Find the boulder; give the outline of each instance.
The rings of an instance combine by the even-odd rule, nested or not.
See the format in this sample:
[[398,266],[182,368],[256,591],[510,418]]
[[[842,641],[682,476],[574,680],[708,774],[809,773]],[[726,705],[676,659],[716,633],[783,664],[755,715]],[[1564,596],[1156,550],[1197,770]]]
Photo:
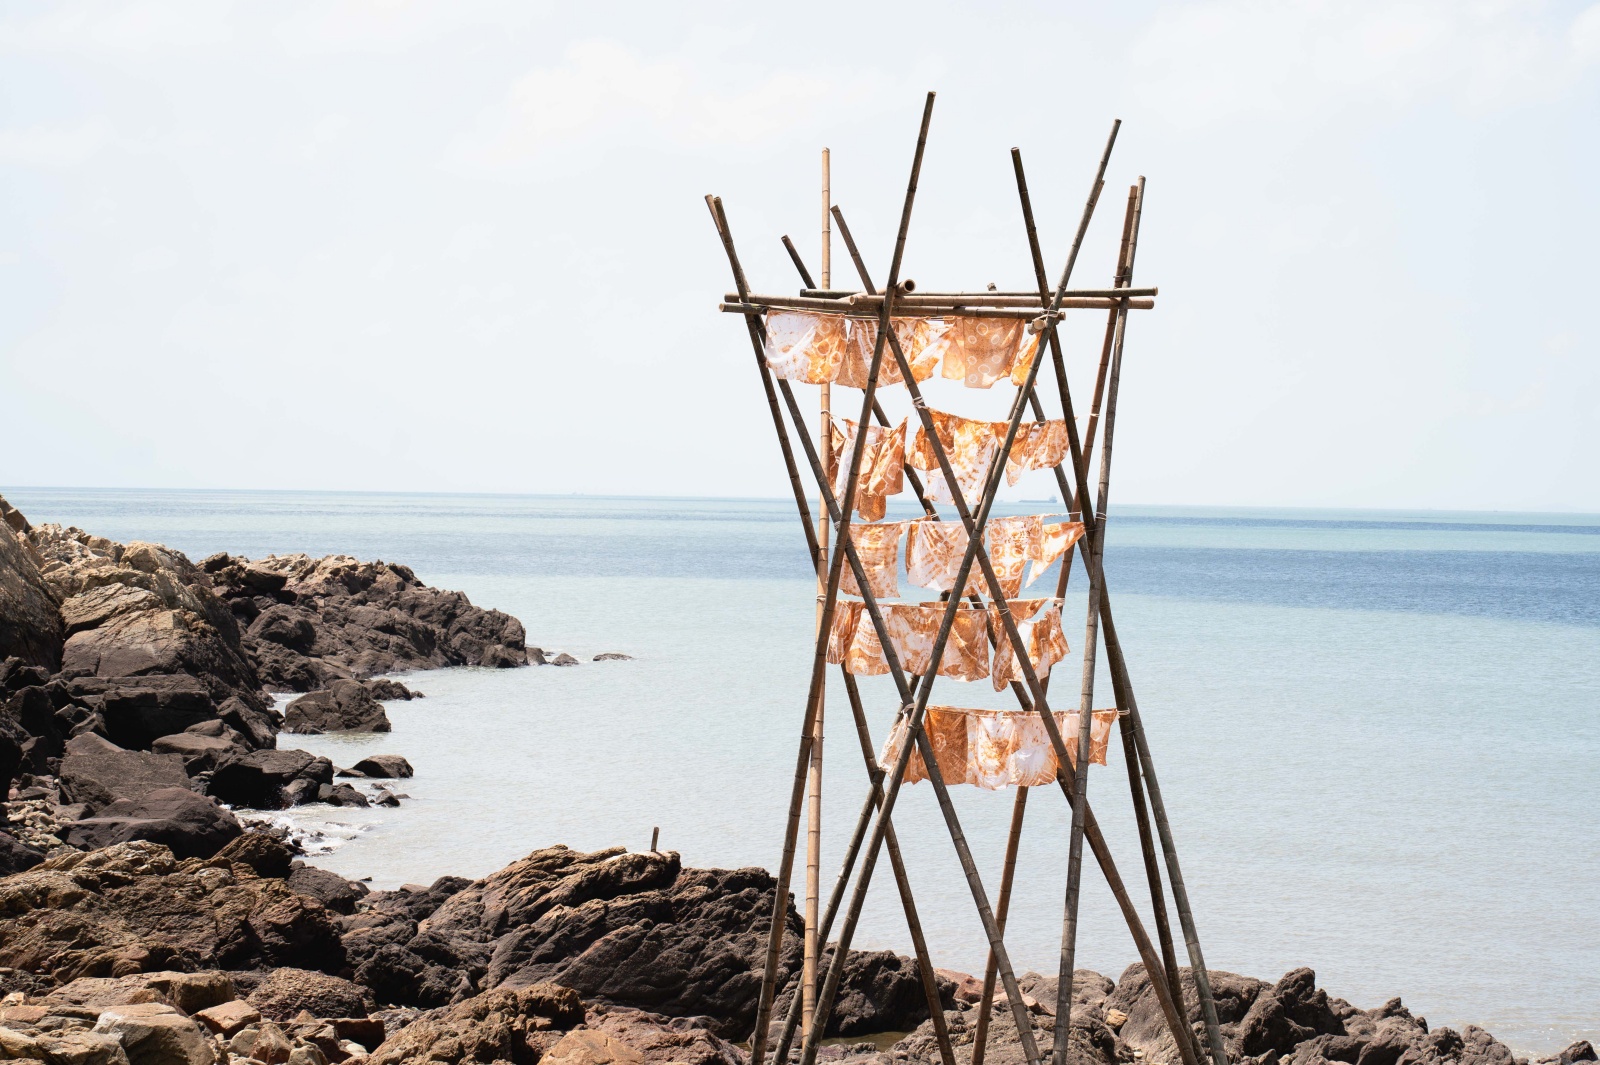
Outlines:
[[0,514],[6,519],[0,526],[0,660],[14,656],[24,662],[53,672],[60,668],[65,631],[59,611],[59,598],[40,572],[39,559],[25,538],[32,526],[0,497]]
[[261,1019],[261,1014],[254,1007],[243,1001],[235,999],[215,1006],[195,1011],[192,1016],[213,1032],[221,1036],[230,1038],[242,1029],[258,1023]]
[[407,759],[397,754],[379,754],[366,757],[356,763],[353,769],[366,778],[396,779],[413,777],[414,769]]
[[84,976],[121,976],[141,971],[218,969],[243,970],[289,964],[339,971],[347,962],[332,915],[316,900],[293,892],[281,880],[256,877],[247,870],[236,876],[225,862],[178,861],[167,847],[139,840],[91,852],[67,851],[32,869],[0,881],[0,911],[10,919],[0,943],[0,965],[48,975],[63,983]]
[[1320,1035],[1345,1036],[1347,1028],[1333,1011],[1327,993],[1315,987],[1315,972],[1303,967],[1289,972],[1274,985],[1259,992],[1239,1026],[1235,1037],[1241,1053],[1251,1056],[1274,1052],[1281,1056],[1290,1055],[1298,1045]]
[[92,850],[134,840],[144,840],[165,845],[179,858],[209,858],[242,833],[241,825],[232,813],[219,805],[215,799],[197,794],[184,786],[153,789],[138,799],[120,799],[104,807],[93,817],[77,821],[67,826],[63,841],[79,849]]
[[405,701],[424,697],[423,693],[410,690],[404,683],[388,678],[371,678],[362,682],[375,699],[386,701],[394,700]]
[[315,629],[305,612],[286,605],[278,604],[265,609],[252,622],[247,632],[257,640],[270,642],[303,654],[309,653],[315,641]]
[[217,1056],[209,1038],[198,1023],[170,1006],[154,1003],[140,1003],[106,1009],[100,1016],[94,1027],[94,1032],[115,1035],[121,1041],[131,1065],[215,1065]]
[[366,796],[349,784],[340,783],[331,785],[325,784],[319,786],[315,797],[315,801],[343,807],[366,807],[371,804]]
[[367,989],[350,981],[324,973],[293,968],[280,968],[275,970],[247,996],[247,1001],[267,1018],[285,1023],[304,1010],[316,1017],[364,1017],[374,1005],[371,994]]
[[15,836],[8,832],[0,831],[0,877],[8,876],[32,868],[44,860],[44,853],[19,841]]
[[356,732],[389,732],[391,727],[383,707],[362,684],[348,679],[333,682],[328,689],[309,693],[289,703],[285,712],[285,731],[303,733]]
[[543,1065],[642,1065],[643,1056],[639,1051],[605,1032],[585,1029],[569,1032],[540,1059]]
[[219,765],[249,753],[248,749],[238,742],[237,733],[230,736],[212,736],[189,731],[159,738],[154,741],[151,748],[156,754],[173,754],[182,759],[186,772],[193,776],[214,771]]
[[[928,1017],[927,999],[916,962],[891,951],[863,952],[852,951],[846,960],[834,1008],[826,1034],[830,1037],[852,1036],[887,1031],[908,1031]],[[954,985],[936,977],[945,1009],[955,1008]],[[831,962],[831,948],[818,966],[825,969]]]
[[332,872],[296,861],[287,878],[287,885],[298,893],[318,899],[331,911],[346,915],[354,914],[358,900],[369,894],[369,888],[357,881],[351,881]]
[[555,985],[541,984],[510,990],[494,990],[418,1018],[374,1050],[368,1061],[373,1065],[423,1065],[426,1061],[446,1065],[537,1060],[561,1041],[561,1033],[584,1022],[584,1008],[575,991]]
[[575,666],[579,664],[579,660],[566,652],[562,652],[555,657],[549,660],[550,665],[561,667]]
[[184,768],[183,759],[177,755],[125,750],[110,741],[90,732],[75,737],[67,743],[60,767],[59,782],[62,797],[69,802],[84,804],[93,812],[122,799],[138,801],[153,791],[172,787],[191,788],[192,784]]
[[1557,1055],[1558,1065],[1578,1065],[1578,1063],[1600,1060],[1593,1045],[1587,1040],[1578,1040],[1567,1047]]
[[633,656],[621,653],[611,652],[594,655],[592,661],[596,662],[611,661],[633,661]]
[[148,750],[157,739],[215,719],[219,709],[207,685],[196,677],[185,675],[157,675],[119,678],[82,677],[74,679],[69,686],[73,696],[96,708],[105,722],[105,735],[114,743],[128,750]]
[[119,1036],[74,1028],[60,1028],[50,1031],[19,1029],[0,1025],[0,1057],[25,1063],[29,1061],[45,1062],[51,1065],[130,1065]]
[[218,857],[232,863],[237,862],[248,866],[262,877],[284,878],[289,876],[294,853],[284,842],[272,835],[258,831],[247,831],[229,843],[218,853]]
[[[257,809],[280,809],[287,805],[283,796],[283,788],[296,778],[310,780],[319,784],[332,782],[332,765],[324,759],[318,759],[303,750],[256,750],[225,763],[215,770],[208,788],[210,794],[231,805]],[[326,766],[325,778],[321,771]]]
[[670,1018],[624,1007],[597,1006],[589,1011],[585,1026],[636,1052],[646,1065],[746,1065],[749,1056],[714,1033],[702,1022],[691,1018]]

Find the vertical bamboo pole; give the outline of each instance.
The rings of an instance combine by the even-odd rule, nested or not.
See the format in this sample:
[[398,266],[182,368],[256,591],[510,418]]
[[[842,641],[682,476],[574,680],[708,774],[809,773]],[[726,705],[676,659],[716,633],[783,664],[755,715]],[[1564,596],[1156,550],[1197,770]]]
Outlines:
[[[1015,869],[1028,792],[1028,787],[1018,787],[1015,795],[1004,860],[1003,869],[996,910],[996,922],[1002,935],[1005,930],[1014,882]],[[988,954],[970,1065],[982,1065],[985,1055],[997,974],[997,960],[992,950]]]
[[[802,978],[802,1031],[809,1031],[815,1003],[817,961],[821,947],[817,936],[820,872],[822,782],[826,680],[819,688],[814,724],[810,770],[808,774],[808,812],[804,958]],[[821,245],[821,286],[826,289],[831,283],[830,151],[823,147],[821,157],[821,198],[822,220]],[[824,458],[824,468],[830,479],[835,475],[831,442],[831,385],[824,382],[820,387],[819,448]],[[819,551],[816,560],[818,591],[817,621],[820,631],[827,580],[828,525],[826,506],[819,503],[818,526]]]

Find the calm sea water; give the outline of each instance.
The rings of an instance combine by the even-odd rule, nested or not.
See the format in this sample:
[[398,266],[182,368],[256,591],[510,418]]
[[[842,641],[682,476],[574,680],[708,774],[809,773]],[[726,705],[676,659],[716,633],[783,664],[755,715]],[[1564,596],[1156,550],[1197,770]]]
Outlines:
[[[1480,1023],[1524,1052],[1549,1053],[1577,1037],[1600,1038],[1600,517],[1578,516],[1125,508],[1112,512],[1107,563],[1121,630],[1172,816],[1209,964],[1266,978],[1309,963],[1329,990],[1366,1007],[1397,994],[1434,1024]],[[303,744],[347,764],[372,751],[403,752],[418,769],[400,810],[297,812],[344,842],[317,861],[380,886],[489,872],[541,845],[648,847],[652,826],[690,865],[776,865],[809,660],[815,597],[792,504],[760,501],[17,489],[2,492],[35,521],[65,521],[121,540],[154,539],[190,553],[342,552],[406,562],[424,579],[520,616],[532,643],[586,659],[581,669],[447,670],[410,677],[428,699],[389,706],[394,733],[368,738],[306,737]],[[971,971],[983,966],[983,937],[932,794],[923,784],[905,791],[895,816],[936,961]],[[1040,790],[1031,801],[1008,943],[1019,966],[1051,971],[1058,948],[1068,817],[1062,798]],[[846,705],[830,701],[824,869],[831,880],[866,785]],[[1079,959],[1113,976],[1136,957],[1110,896],[1090,864]],[[1011,795],[958,789],[959,810],[991,892],[997,884]],[[1091,777],[1091,799],[1129,880],[1139,868],[1123,767],[1114,744],[1111,765]],[[856,942],[910,950],[885,868]],[[886,680],[864,683],[876,741],[881,742],[895,702]],[[941,681],[936,698],[969,705],[1005,705],[987,686]],[[1072,645],[1082,644],[1082,594],[1067,604]],[[633,662],[587,663],[602,650],[630,653]]]

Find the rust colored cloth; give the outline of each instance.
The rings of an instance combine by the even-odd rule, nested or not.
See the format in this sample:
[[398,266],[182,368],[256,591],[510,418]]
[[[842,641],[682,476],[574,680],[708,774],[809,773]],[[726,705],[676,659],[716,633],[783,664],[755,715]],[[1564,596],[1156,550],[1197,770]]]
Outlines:
[[[857,675],[882,675],[891,672],[872,620],[863,603],[841,602],[836,605],[826,659]],[[947,604],[939,602],[906,604],[880,604],[886,628],[903,670],[908,676],[928,671],[933,644]],[[958,609],[938,670],[938,675],[968,681],[982,679],[989,674],[989,645],[986,612],[981,608],[963,604]]]
[[[902,422],[892,430],[881,426],[868,426],[865,447],[858,475],[855,503],[856,513],[866,522],[876,522],[884,516],[886,497],[903,491],[903,466],[906,423]],[[851,455],[855,445],[857,427],[855,422],[844,419],[832,421],[832,461],[836,472],[833,490],[842,507],[847,483]]]
[[766,342],[764,352],[767,364],[776,376],[789,380],[813,384],[829,383],[835,379],[845,356],[848,338],[844,316],[785,311],[770,311],[765,318]]
[[[1069,652],[1061,621],[1061,599],[1006,600],[1036,675],[1042,679],[1047,676],[1055,663],[1064,659]],[[991,629],[995,643],[991,680],[995,691],[1001,691],[1013,680],[1022,680],[1023,676],[1018,657],[1013,650],[997,606],[989,606]]]
[[[972,506],[976,505],[987,473],[1004,440],[1009,423],[971,420],[930,408],[929,414],[938,438],[943,445],[965,501]],[[1007,483],[1015,485],[1025,471],[1059,465],[1069,445],[1065,423],[1062,419],[1027,423],[1019,426],[1006,467]],[[919,425],[906,452],[906,461],[915,468],[927,471],[925,493],[930,500],[954,503],[953,496],[945,480],[932,444],[924,428]]]
[[1020,319],[969,317],[953,317],[947,320],[950,340],[941,371],[943,378],[962,381],[967,387],[988,389],[997,381],[1012,375],[1024,339],[1027,323]]
[[[946,323],[939,319],[896,317],[891,319],[894,333],[918,383],[931,378],[946,349]],[[849,319],[849,341],[834,379],[836,384],[865,389],[877,336],[877,321],[873,319]],[[897,361],[886,343],[881,363],[878,384],[882,387],[905,383]]]
[[[1040,787],[1055,782],[1059,763],[1042,720],[1035,712],[983,710],[930,705],[923,722],[942,777],[947,785],[968,784],[993,791],[1006,786]],[[1091,726],[1091,764],[1105,765],[1111,728],[1118,715],[1115,709],[1093,711]],[[1080,715],[1077,711],[1052,712],[1070,761],[1075,763]],[[897,723],[881,754],[880,763],[889,769],[897,758],[908,731],[903,721]],[[929,779],[920,751],[913,748],[904,780],[911,783]]]
[[1033,564],[1026,583],[1029,587],[1052,565],[1083,537],[1085,530],[1083,522],[1061,522],[1041,524],[1041,535],[1038,554],[1032,559]]
[[[962,522],[917,521],[911,524],[907,534],[906,567],[908,578],[912,584],[940,591],[951,591],[969,540]],[[1037,557],[1042,537],[1042,522],[1038,515],[990,519],[985,528],[985,547],[1005,595],[1009,598],[1020,593],[1025,562]],[[976,560],[970,570],[964,594],[987,594],[989,589]]]
[[1026,333],[1011,372],[1011,382],[1018,387],[1025,385],[1033,361],[1041,347],[1043,333]]
[[[849,531],[868,581],[868,587],[876,599],[898,598],[897,573],[900,536],[909,521],[877,524],[852,524]],[[842,571],[841,590],[850,595],[861,596],[861,591],[847,560]]]

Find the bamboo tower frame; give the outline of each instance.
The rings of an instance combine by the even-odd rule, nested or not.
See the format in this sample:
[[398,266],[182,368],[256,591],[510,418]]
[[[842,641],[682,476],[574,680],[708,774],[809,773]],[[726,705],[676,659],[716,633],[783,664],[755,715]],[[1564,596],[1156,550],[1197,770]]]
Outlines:
[[[827,151],[822,165],[823,270],[818,286],[788,236],[781,238],[804,286],[799,297],[752,295],[720,197],[705,197],[736,285],[719,309],[743,316],[819,585],[816,639],[751,1047],[751,1065],[763,1065],[767,1052],[802,812],[807,811],[804,964],[773,1053],[773,1065],[787,1065],[798,1033],[801,1065],[814,1065],[880,852],[887,851],[911,937],[942,1065],[956,1065],[927,947],[891,817],[916,745],[990,945],[970,1065],[982,1065],[997,979],[1003,987],[1028,1065],[1042,1065],[1040,1049],[1003,940],[1029,788],[1016,787],[997,904],[992,907],[923,724],[930,694],[959,606],[983,600],[947,593],[927,673],[909,676],[903,670],[850,532],[869,423],[891,424],[875,394],[886,355],[894,360],[969,537],[952,589],[963,589],[976,566],[1023,675],[1009,685],[1021,710],[1038,714],[1060,767],[1055,778],[1072,811],[1052,1065],[1067,1065],[1083,847],[1086,841],[1123,915],[1184,1065],[1229,1065],[1208,976],[1170,824],[1115,623],[1101,565],[1119,383],[1130,310],[1152,309],[1157,289],[1131,286],[1145,190],[1142,176],[1129,190],[1113,283],[1110,288],[1069,290],[1068,284],[1101,191],[1120,122],[1113,125],[1057,285],[1049,285],[1020,152],[1011,155],[1037,290],[1022,292],[919,293],[899,275],[936,94],[926,98],[894,247],[884,285],[877,289],[839,207],[832,204]],[[983,536],[1018,429],[1027,415],[1047,420],[1036,385],[1047,348],[1067,434],[1071,469],[1053,467],[1058,490],[1086,534],[1062,557],[1055,596],[1064,596],[1075,554],[1089,582],[1075,759],[1050,710],[1047,678],[1037,674],[986,550]],[[908,315],[1027,318],[1045,335],[1010,408],[1005,437],[985,476],[976,510],[966,501],[907,358],[889,322],[896,311]],[[840,667],[870,787],[826,905],[820,907],[819,850],[823,709],[828,638],[845,564],[849,565],[901,700],[896,726],[906,732],[893,765],[879,766],[854,676]],[[876,314],[877,328],[842,500],[833,491],[830,389],[822,385],[820,454],[789,381],[774,376],[766,364],[764,314],[773,308]],[[1110,672],[1156,936],[1152,943],[1087,800],[1097,655],[1102,642]],[[1080,439],[1057,323],[1067,309],[1104,310],[1107,321],[1089,413]],[[1184,942],[1203,1024],[1189,1025],[1163,880],[1164,869]],[[830,239],[835,227],[859,276],[860,289],[832,289]],[[794,441],[818,489],[819,512],[814,523]],[[913,468],[904,473],[926,516],[939,517]],[[831,960],[822,975],[817,969],[840,909],[845,911]],[[1091,492],[1089,472],[1097,430],[1101,439],[1098,481]]]

